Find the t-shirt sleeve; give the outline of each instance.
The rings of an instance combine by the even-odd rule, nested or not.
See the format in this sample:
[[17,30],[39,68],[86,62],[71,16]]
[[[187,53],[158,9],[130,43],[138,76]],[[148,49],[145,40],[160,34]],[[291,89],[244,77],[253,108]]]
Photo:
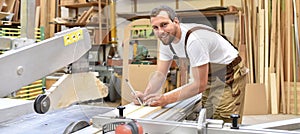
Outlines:
[[192,67],[194,67],[203,65],[209,63],[210,59],[209,58],[209,51],[207,46],[207,42],[205,42],[200,39],[195,39],[197,40],[193,40],[190,42],[188,42],[187,51],[190,61],[191,68]]
[[159,53],[159,59],[163,61],[168,61],[173,59],[173,54],[169,47],[170,46],[160,44]]

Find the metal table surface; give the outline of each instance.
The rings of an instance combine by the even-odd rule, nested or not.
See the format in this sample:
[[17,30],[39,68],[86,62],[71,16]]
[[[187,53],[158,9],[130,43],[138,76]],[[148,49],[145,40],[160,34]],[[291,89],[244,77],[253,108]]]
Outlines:
[[108,107],[95,106],[83,105],[73,105],[67,108],[54,111],[44,114],[31,113],[31,114],[24,115],[8,121],[0,123],[0,133],[21,134],[27,133],[34,134],[40,133],[47,134],[54,134],[63,133],[66,128],[73,122],[81,121],[85,121],[89,122],[92,117],[96,115],[105,113],[112,110],[114,108]]

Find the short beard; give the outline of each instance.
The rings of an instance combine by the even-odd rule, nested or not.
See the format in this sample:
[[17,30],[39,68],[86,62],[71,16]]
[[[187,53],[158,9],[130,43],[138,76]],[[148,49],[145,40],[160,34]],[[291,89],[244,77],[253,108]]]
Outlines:
[[165,45],[169,45],[174,41],[175,37],[176,36],[171,35],[173,36],[169,36],[169,40],[168,38],[167,42],[165,42],[161,40],[161,42]]

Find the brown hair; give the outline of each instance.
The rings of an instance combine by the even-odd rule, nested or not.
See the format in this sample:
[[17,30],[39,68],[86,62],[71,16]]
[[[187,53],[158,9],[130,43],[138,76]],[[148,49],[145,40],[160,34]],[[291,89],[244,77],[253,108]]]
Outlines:
[[170,19],[172,22],[175,18],[176,16],[177,18],[176,12],[171,8],[165,5],[161,5],[161,6],[154,8],[150,13],[150,17],[155,17],[162,11],[166,11],[167,12]]

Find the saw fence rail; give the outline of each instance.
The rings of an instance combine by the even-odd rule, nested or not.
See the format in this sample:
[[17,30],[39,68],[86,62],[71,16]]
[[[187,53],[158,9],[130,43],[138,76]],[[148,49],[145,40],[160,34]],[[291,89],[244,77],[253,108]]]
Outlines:
[[245,48],[246,57],[245,62],[250,70],[248,80],[249,84],[256,83],[260,83],[265,85],[265,89],[269,113],[274,114],[282,113],[287,114],[300,114],[300,104],[298,104],[300,96],[299,89],[300,80],[299,49],[299,27],[300,21],[299,17],[300,11],[300,1],[294,0],[257,0],[251,1],[245,0],[241,0],[242,6],[242,20],[244,23],[242,27],[245,35]]

